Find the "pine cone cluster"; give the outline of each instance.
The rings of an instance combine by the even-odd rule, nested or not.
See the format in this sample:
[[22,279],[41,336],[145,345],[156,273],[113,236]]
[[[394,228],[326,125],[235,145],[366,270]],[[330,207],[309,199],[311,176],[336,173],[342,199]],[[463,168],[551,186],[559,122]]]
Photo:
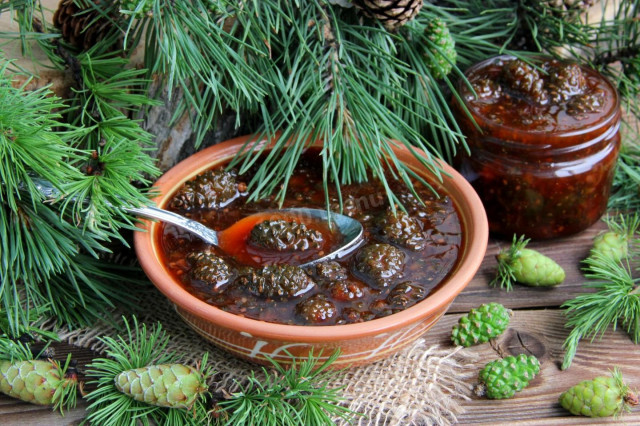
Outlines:
[[[79,7],[77,3],[73,0],[61,0],[53,16],[53,25],[60,30],[62,38],[71,45],[81,50],[87,50],[107,38],[115,34],[117,30],[113,23],[117,17],[112,17],[108,18],[102,15],[88,4],[83,8]],[[104,10],[108,8],[110,4],[99,0],[94,2],[100,9]],[[113,46],[113,50],[120,50],[122,40],[118,36]]]

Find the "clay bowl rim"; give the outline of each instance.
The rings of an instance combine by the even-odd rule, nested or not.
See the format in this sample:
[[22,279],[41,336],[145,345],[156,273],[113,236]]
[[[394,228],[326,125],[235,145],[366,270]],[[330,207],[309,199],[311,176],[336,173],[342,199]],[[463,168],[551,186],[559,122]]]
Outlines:
[[[437,291],[429,295],[422,301],[400,312],[384,317],[354,324],[318,326],[289,325],[273,323],[243,317],[222,310],[203,301],[192,295],[173,279],[160,258],[156,235],[159,223],[143,220],[140,229],[134,233],[134,245],[139,262],[150,280],[172,303],[199,318],[221,327],[266,339],[315,343],[322,343],[356,339],[393,331],[446,311],[448,306],[473,278],[483,260],[488,244],[488,221],[481,200],[466,179],[444,162],[440,162],[442,169],[449,176],[443,176],[445,190],[457,206],[465,233],[461,253],[461,258]],[[162,208],[181,184],[202,172],[232,157],[254,136],[248,135],[229,140],[201,150],[174,166],[159,178],[154,187],[159,194],[152,200]],[[394,149],[398,159],[416,168],[419,164],[411,152],[398,144]]]

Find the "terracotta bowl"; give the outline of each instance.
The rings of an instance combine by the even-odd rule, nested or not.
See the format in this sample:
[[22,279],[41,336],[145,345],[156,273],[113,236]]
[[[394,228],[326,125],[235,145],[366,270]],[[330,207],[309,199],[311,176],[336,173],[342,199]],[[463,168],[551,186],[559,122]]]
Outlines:
[[[367,364],[391,355],[423,335],[446,311],[454,299],[469,283],[478,269],[484,256],[488,240],[488,223],[482,203],[468,182],[452,168],[443,163],[442,167],[450,176],[444,178],[443,186],[457,207],[464,233],[457,263],[443,283],[424,300],[407,309],[389,316],[361,323],[329,326],[303,326],[275,324],[234,315],[208,304],[192,295],[174,280],[162,262],[158,234],[161,228],[157,222],[145,222],[146,232],[136,232],[134,238],[137,255],[144,271],[157,288],[174,304],[177,312],[184,321],[207,340],[239,357],[266,365],[268,357],[283,363],[291,362],[292,357],[303,358],[312,350],[317,355],[321,352],[325,358],[340,347],[341,353],[333,367],[341,367]],[[205,149],[179,163],[155,182],[160,195],[153,200],[163,208],[182,184],[215,165],[230,160],[250,137],[240,137]],[[396,156],[425,177],[428,173],[407,149],[397,149]]]

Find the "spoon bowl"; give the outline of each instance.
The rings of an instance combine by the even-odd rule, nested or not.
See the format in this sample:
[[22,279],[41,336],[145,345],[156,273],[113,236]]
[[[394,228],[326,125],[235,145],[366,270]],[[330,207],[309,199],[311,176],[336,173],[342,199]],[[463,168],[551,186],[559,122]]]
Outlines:
[[313,228],[323,225],[340,235],[340,246],[334,247],[330,252],[298,265],[305,267],[344,256],[356,248],[362,240],[363,228],[360,222],[345,215],[329,212],[325,210],[309,208],[291,208],[258,213],[244,218],[223,231],[216,231],[196,221],[170,211],[151,206],[142,207],[123,207],[124,210],[142,217],[159,220],[168,223],[192,233],[207,243],[219,247],[226,252],[233,255],[235,250],[240,246],[245,244],[247,232],[256,224],[265,220],[276,219],[286,219],[309,225]]

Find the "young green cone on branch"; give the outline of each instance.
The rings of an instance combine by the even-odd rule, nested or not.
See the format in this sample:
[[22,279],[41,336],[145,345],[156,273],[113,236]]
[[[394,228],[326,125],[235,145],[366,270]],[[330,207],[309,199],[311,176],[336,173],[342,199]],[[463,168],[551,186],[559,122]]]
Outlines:
[[206,352],[198,369],[182,364],[177,354],[167,350],[169,340],[159,323],[150,331],[134,317],[132,324],[125,320],[126,335],[114,338],[106,337],[100,340],[106,345],[107,358],[98,358],[87,366],[87,374],[96,388],[85,397],[90,403],[88,410],[88,422],[105,426],[116,426],[134,424],[161,424],[169,426],[197,425],[205,423],[206,413],[203,398],[208,390],[206,383],[212,372],[206,368],[207,354]]
[[16,361],[4,360],[0,361],[0,391],[9,396],[38,405],[48,405],[61,412],[66,408],[73,408],[76,404],[76,393],[78,382],[76,373],[69,370],[70,356],[62,367],[58,361],[48,360],[22,360]]
[[633,215],[621,215],[617,218],[612,218],[608,217],[605,221],[608,226],[608,231],[598,234],[594,239],[593,246],[590,253],[590,258],[597,254],[601,257],[617,262],[630,256],[630,250],[634,251],[637,247],[639,239],[637,233],[640,228],[640,215],[636,213]]
[[637,395],[631,392],[629,388],[624,382],[621,373],[618,368],[615,368],[610,377],[597,377],[592,380],[585,380],[567,390],[560,395],[559,399],[561,406],[573,414],[591,417],[601,417],[618,416],[625,411],[630,411],[630,407],[639,404]]
[[523,235],[518,240],[514,234],[512,245],[507,249],[502,251],[496,256],[498,263],[498,273],[496,277],[489,285],[495,286],[499,282],[501,288],[506,287],[507,291],[511,291],[513,282],[517,282],[523,284],[535,287],[545,287],[559,285],[565,278],[565,271],[552,259],[534,250],[525,248],[530,239],[525,240]]
[[170,364],[152,365],[124,371],[116,376],[114,380],[116,389],[138,401],[161,407],[190,409],[198,398],[208,389],[203,374],[191,366],[176,363]]
[[432,76],[437,79],[441,79],[450,73],[456,62],[457,56],[457,52],[455,48],[455,42],[445,22],[439,18],[435,18],[425,27],[425,34],[433,44],[427,47],[428,51],[424,54],[426,65],[431,72]]

